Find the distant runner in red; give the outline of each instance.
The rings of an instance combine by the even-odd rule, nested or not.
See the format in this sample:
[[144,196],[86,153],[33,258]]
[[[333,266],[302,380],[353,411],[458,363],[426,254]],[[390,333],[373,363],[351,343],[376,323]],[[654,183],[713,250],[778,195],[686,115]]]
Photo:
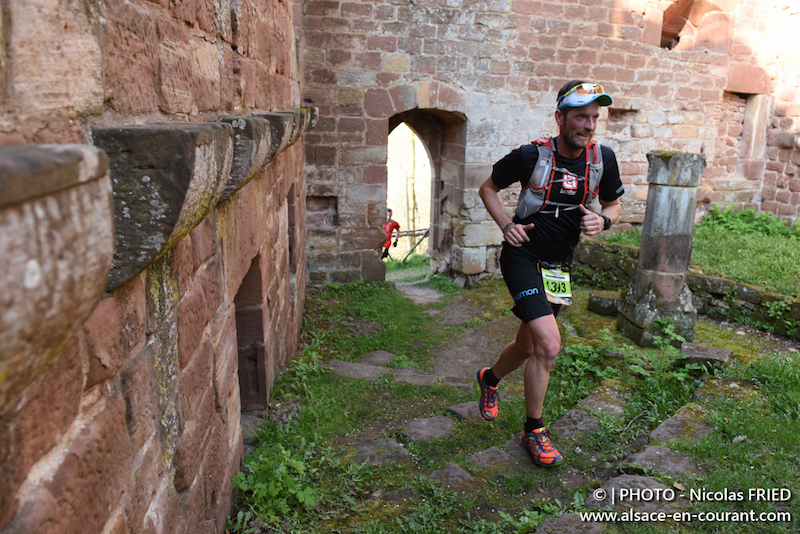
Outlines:
[[397,247],[397,240],[399,237],[400,225],[396,221],[392,220],[392,210],[387,208],[387,221],[382,225],[387,239],[383,246],[383,250],[382,259],[388,257],[389,257],[389,249],[392,245],[392,236],[395,230],[397,233],[394,240],[393,246]]

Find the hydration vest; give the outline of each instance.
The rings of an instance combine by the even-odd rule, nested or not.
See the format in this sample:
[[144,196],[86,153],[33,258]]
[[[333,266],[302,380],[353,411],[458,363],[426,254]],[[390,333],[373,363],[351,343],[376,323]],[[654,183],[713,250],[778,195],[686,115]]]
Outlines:
[[[574,179],[580,178],[565,169],[556,167],[552,138],[544,137],[532,142],[538,149],[538,158],[528,184],[523,187],[519,197],[515,213],[520,219],[524,219],[538,212],[547,213],[553,213],[557,218],[560,210],[578,209],[578,205],[557,202],[549,200],[553,184],[567,182],[566,175]],[[586,149],[586,169],[583,178],[586,185],[580,205],[585,205],[588,194],[597,195],[599,190],[599,184],[603,174],[603,165],[601,145],[592,139]],[[555,179],[556,172],[560,172],[561,178]]]

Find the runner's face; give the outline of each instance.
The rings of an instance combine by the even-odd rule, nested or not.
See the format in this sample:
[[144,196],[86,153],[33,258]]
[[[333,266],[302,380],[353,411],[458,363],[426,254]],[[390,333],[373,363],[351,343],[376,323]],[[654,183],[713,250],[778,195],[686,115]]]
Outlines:
[[581,107],[571,108],[565,117],[561,110],[556,110],[556,119],[560,129],[559,140],[562,142],[560,148],[564,148],[566,152],[564,155],[570,157],[575,157],[579,156],[583,149],[587,147],[595,130],[599,116],[599,106],[596,102]]

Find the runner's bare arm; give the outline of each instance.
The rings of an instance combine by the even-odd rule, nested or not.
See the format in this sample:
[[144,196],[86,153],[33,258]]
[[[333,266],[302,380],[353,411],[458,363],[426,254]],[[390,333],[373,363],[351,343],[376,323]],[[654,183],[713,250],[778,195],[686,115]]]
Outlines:
[[[479,193],[487,210],[492,217],[501,229],[506,228],[512,221],[506,210],[502,200],[499,194],[500,189],[496,186],[491,177],[490,177],[480,186]],[[504,233],[504,240],[513,246],[519,247],[524,242],[531,241],[526,232],[533,228],[533,224],[524,225],[512,224]]]

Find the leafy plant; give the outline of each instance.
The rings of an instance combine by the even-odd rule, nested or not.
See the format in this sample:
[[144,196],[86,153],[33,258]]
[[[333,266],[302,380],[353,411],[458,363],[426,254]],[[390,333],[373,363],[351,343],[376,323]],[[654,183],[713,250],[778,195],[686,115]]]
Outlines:
[[249,507],[257,513],[260,520],[267,523],[278,523],[283,517],[296,515],[299,511],[313,509],[317,502],[316,490],[309,484],[311,471],[306,461],[312,459],[314,444],[307,444],[302,440],[301,451],[295,451],[284,448],[280,443],[264,444],[245,460],[245,472],[240,472],[233,476],[233,487],[242,490],[242,498]]
[[534,503],[535,508],[524,509],[515,517],[505,512],[501,511],[499,513],[502,519],[507,523],[516,529],[516,534],[527,534],[533,532],[539,524],[549,517],[557,517],[561,515],[563,511],[558,505],[545,501]]
[[402,354],[397,356],[389,363],[389,367],[396,368],[415,368],[419,369],[419,364],[415,362],[410,358],[404,354]]
[[252,509],[246,510],[239,510],[234,517],[227,517],[226,526],[227,530],[235,534],[253,534],[259,530],[258,526],[253,526],[252,522],[256,517]]
[[459,286],[455,284],[451,278],[443,274],[439,274],[428,277],[428,280],[421,285],[425,287],[430,287],[438,290],[445,294],[451,295],[456,293],[462,289]]
[[629,362],[628,370],[643,383],[636,390],[636,395],[629,409],[634,415],[643,412],[649,421],[659,421],[671,416],[678,408],[690,400],[692,394],[700,383],[697,376],[702,369],[702,364],[684,364],[681,360],[680,351],[670,344],[670,340],[679,336],[670,332],[671,323],[663,327],[667,335],[660,340],[661,349],[630,350],[626,357]]

